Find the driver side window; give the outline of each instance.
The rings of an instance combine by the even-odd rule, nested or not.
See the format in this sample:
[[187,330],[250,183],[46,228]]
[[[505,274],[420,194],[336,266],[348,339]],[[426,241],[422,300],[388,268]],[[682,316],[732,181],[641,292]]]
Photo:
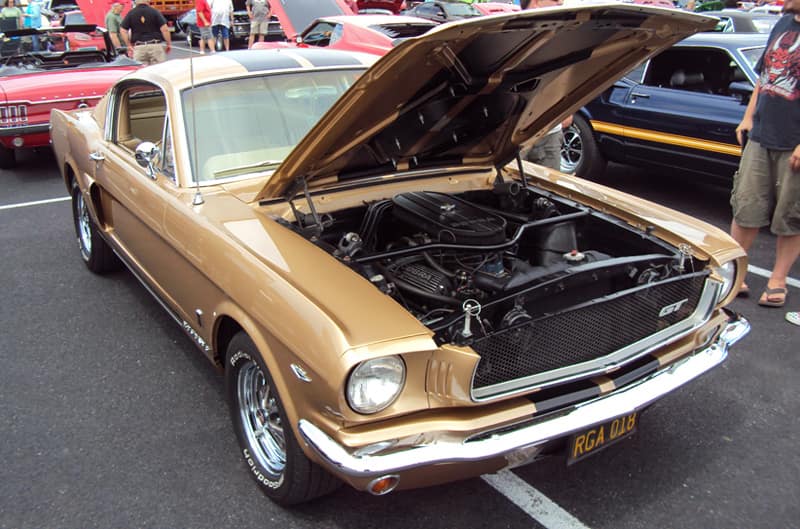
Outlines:
[[166,117],[166,99],[163,93],[158,87],[148,84],[143,84],[130,87],[123,90],[118,99],[116,115],[117,126],[113,141],[119,145],[133,152],[139,144],[145,141],[149,141],[155,144],[160,144],[163,136]]
[[156,172],[176,183],[176,174],[174,164],[174,152],[169,118],[164,94],[160,88],[148,83],[141,83],[123,88],[119,94],[115,113],[116,127],[112,138],[113,142],[130,152],[133,157],[138,146],[144,142],[150,142],[157,146],[158,153],[153,162],[153,166]]

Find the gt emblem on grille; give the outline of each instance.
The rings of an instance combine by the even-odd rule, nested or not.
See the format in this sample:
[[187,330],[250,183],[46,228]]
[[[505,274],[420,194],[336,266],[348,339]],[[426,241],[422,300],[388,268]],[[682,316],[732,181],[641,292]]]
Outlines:
[[659,313],[659,317],[664,317],[670,314],[677,312],[681,307],[684,303],[688,301],[688,298],[676,302],[665,306],[664,306]]

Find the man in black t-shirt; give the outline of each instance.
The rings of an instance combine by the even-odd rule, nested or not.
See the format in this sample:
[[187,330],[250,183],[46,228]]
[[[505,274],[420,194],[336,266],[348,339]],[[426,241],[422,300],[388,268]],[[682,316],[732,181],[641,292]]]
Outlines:
[[[735,174],[731,203],[733,210],[731,233],[746,251],[752,245],[761,227],[768,226],[777,237],[775,262],[767,286],[758,303],[764,306],[779,307],[784,305],[787,295],[787,278],[792,266],[800,254],[800,0],[784,0],[784,15],[773,28],[764,52],[756,67],[759,77],[742,120],[736,130],[738,142],[744,145],[739,171]],[[747,285],[742,285],[742,291],[747,291]]]
[[160,12],[149,5],[149,0],[136,0],[135,6],[124,18],[120,25],[122,38],[134,60],[148,65],[162,62],[166,60],[166,54],[171,48],[171,37],[166,20]]

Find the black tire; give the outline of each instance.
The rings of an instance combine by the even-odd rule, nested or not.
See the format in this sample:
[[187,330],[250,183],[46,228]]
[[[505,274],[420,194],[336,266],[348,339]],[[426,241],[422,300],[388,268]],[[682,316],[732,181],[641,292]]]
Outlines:
[[607,162],[601,153],[595,140],[593,131],[586,119],[579,115],[575,115],[571,126],[563,130],[563,140],[561,152],[561,171],[570,174],[574,174],[583,178],[592,179],[601,177],[606,170]]
[[271,377],[252,340],[241,331],[232,338],[227,351],[225,369],[226,390],[229,401],[231,417],[242,455],[250,473],[264,494],[277,503],[284,505],[303,503],[331,492],[341,486],[341,482],[305,456],[296,439],[287,419],[282,403]]
[[77,183],[72,182],[72,207],[75,230],[81,257],[89,270],[97,274],[103,274],[118,269],[119,265],[118,259],[112,250],[100,234],[96,225],[92,219]]
[[14,148],[10,149],[4,146],[0,145],[0,169],[11,169],[16,167],[16,158]]

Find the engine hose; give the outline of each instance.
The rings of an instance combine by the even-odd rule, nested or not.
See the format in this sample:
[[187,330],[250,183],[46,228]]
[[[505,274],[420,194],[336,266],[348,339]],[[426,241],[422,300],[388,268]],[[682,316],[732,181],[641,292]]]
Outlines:
[[440,264],[434,260],[432,256],[428,252],[424,252],[423,254],[426,261],[430,266],[439,272],[446,276],[451,278],[456,276],[456,273],[450,271],[445,268]]

